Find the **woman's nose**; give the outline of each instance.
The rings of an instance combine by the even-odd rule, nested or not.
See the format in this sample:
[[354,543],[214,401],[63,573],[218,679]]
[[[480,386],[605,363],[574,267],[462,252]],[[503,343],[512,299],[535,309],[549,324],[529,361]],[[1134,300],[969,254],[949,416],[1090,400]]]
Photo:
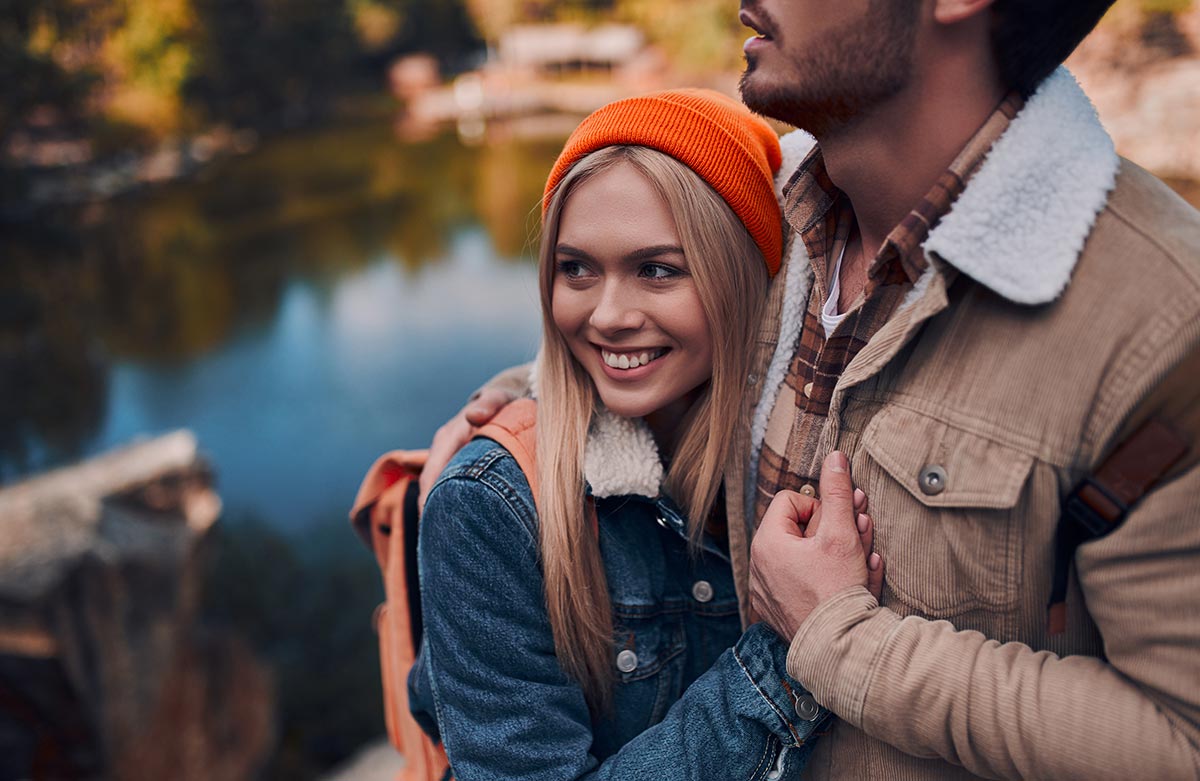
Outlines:
[[642,327],[645,321],[644,313],[638,303],[636,295],[630,295],[624,285],[613,283],[605,283],[589,319],[590,325],[601,333],[613,333]]

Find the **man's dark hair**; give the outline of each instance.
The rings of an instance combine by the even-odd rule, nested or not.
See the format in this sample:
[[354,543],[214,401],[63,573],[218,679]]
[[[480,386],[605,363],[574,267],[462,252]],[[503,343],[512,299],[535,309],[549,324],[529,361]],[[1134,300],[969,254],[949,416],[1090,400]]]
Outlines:
[[996,0],[993,6],[992,44],[1000,75],[1006,85],[1026,96],[1032,93],[1039,83],[1064,61],[1097,23],[1115,0]]

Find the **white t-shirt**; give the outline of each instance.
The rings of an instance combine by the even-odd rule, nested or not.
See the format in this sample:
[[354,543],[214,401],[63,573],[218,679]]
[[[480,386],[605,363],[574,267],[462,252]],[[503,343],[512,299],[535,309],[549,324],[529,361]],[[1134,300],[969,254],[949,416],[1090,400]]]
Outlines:
[[846,317],[846,313],[838,314],[838,301],[840,293],[840,270],[848,242],[844,242],[841,251],[830,276],[830,285],[829,295],[821,310],[821,320],[825,333],[826,339],[830,338],[836,328]]

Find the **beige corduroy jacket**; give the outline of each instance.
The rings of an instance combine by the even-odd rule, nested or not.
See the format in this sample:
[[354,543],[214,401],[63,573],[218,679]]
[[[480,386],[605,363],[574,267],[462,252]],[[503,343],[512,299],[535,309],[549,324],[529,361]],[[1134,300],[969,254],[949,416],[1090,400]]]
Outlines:
[[[1148,494],[1114,534],[1082,547],[1075,559],[1064,635],[1047,635],[1046,608],[1051,586],[1053,536],[1062,497],[1098,462],[1129,415],[1171,369],[1200,349],[1200,215],[1150,175],[1116,155],[1086,96],[1062,69],[1031,98],[924,247],[932,266],[897,313],[855,358],[837,384],[822,450],[842,449],[850,456],[855,482],[868,492],[888,576],[881,605],[859,587],[823,603],[800,628],[791,645],[788,669],[841,719],[816,749],[805,776],[814,779],[1196,779],[1200,774],[1200,470],[1194,468]],[[746,499],[765,425],[794,342],[811,275],[801,241],[793,241],[771,291],[743,421],[726,480],[735,573],[745,609],[749,537]],[[796,134],[785,138],[786,159],[797,162],[812,141]],[[943,491],[923,491],[920,477],[935,465],[944,472]]]

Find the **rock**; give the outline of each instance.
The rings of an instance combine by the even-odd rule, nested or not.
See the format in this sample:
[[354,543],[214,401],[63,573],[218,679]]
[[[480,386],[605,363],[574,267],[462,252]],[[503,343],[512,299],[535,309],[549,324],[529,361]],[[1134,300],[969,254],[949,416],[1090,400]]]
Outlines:
[[206,630],[198,623],[205,542],[219,514],[220,504],[190,432],[176,432],[0,489],[0,778],[251,779],[266,760],[272,744],[273,693],[268,672],[236,638]]

